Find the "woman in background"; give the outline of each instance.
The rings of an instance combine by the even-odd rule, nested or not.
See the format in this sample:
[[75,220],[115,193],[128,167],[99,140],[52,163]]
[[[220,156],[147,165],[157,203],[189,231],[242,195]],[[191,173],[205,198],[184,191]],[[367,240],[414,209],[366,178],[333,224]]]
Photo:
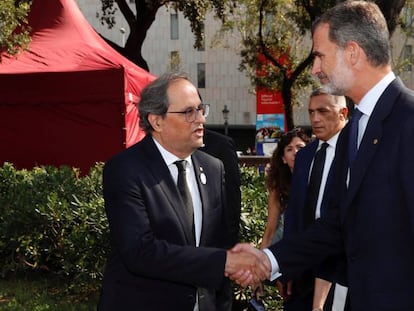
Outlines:
[[285,133],[281,137],[275,150],[272,155],[271,160],[266,171],[266,178],[265,183],[268,194],[268,211],[266,227],[260,245],[260,249],[266,248],[281,239],[283,234],[283,214],[286,208],[290,190],[291,180],[296,153],[308,143],[310,139],[301,129],[295,129]]
[[[265,185],[268,192],[268,203],[267,208],[268,212],[266,225],[260,246],[260,250],[268,247],[281,239],[283,235],[283,214],[286,208],[288,201],[292,175],[296,153],[308,143],[311,139],[300,129],[295,129],[283,134],[279,140],[277,146],[272,155],[270,162],[266,167],[266,174]],[[254,289],[254,299],[259,302],[264,294],[264,288],[262,282]],[[278,282],[276,285],[281,286]]]

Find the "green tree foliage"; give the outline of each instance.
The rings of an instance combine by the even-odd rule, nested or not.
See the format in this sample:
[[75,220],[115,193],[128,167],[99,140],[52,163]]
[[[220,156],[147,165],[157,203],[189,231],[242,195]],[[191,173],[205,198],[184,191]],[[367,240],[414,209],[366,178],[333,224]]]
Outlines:
[[394,47],[400,46],[402,49],[395,48],[392,50],[393,54],[392,56],[394,72],[399,75],[402,74],[404,75],[404,71],[408,73],[411,71],[412,63],[413,65],[412,47],[411,43],[414,37],[413,17],[414,9],[414,1],[411,0],[406,3],[401,12],[399,24],[400,28],[401,38],[402,40],[398,42],[394,42]]
[[109,248],[109,235],[107,222],[103,204],[101,179],[102,175],[102,164],[97,164],[87,176],[79,177],[79,170],[66,167],[58,168],[52,166],[44,167],[36,167],[32,170],[17,170],[9,163],[5,163],[0,169],[0,277],[4,277],[13,273],[39,271],[66,279],[69,284],[68,289],[76,292],[93,290],[99,287],[102,277],[103,268]]
[[[310,29],[313,22],[320,14],[341,1],[329,0],[239,0],[225,7],[227,18],[224,23],[220,34],[223,38],[229,33],[233,34],[236,29],[241,35],[242,44],[240,69],[247,72],[254,86],[263,86],[270,90],[281,92],[284,105],[288,130],[294,127],[292,107],[295,103],[295,97],[296,91],[312,83],[310,76],[306,70],[312,62]],[[396,29],[400,12],[406,0],[397,0],[395,1],[376,1],[383,11],[391,33]],[[262,54],[261,61],[258,61],[258,54]]]
[[0,3],[0,62],[3,51],[12,55],[17,53],[26,47],[30,41],[29,32],[29,28],[27,22],[27,15],[29,11],[31,2],[25,1],[5,0],[1,0]]
[[128,24],[130,32],[124,48],[108,40],[106,40],[112,47],[129,59],[141,67],[149,71],[148,65],[142,55],[142,47],[148,31],[152,24],[155,20],[158,9],[165,6],[172,10],[181,11],[190,22],[191,28],[195,37],[195,47],[201,47],[203,40],[204,18],[206,13],[213,11],[219,19],[224,19],[224,5],[225,1],[221,0],[176,0],[172,1],[160,0],[135,0],[135,13],[130,7],[127,0],[101,0],[102,4],[102,11],[98,14],[102,24],[106,24],[110,29],[116,24],[115,13],[118,8],[121,12]]

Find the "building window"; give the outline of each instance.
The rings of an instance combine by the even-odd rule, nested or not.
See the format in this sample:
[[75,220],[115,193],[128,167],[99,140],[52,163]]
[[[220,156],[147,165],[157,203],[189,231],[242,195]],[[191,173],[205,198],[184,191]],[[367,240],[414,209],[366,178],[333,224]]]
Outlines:
[[201,28],[202,41],[201,42],[200,47],[198,47],[198,51],[205,51],[205,27],[204,23],[202,23]]
[[206,87],[205,74],[205,63],[198,63],[197,66],[197,83],[198,88],[204,88]]
[[170,54],[170,71],[176,71],[176,72],[180,70],[180,63],[181,65],[180,55],[178,51],[171,51]]
[[412,69],[412,45],[406,45],[404,46],[403,55],[403,60],[404,64],[403,71],[411,71]]
[[170,36],[171,40],[175,40],[179,39],[179,31],[178,18],[178,14],[176,13],[171,13],[170,16]]

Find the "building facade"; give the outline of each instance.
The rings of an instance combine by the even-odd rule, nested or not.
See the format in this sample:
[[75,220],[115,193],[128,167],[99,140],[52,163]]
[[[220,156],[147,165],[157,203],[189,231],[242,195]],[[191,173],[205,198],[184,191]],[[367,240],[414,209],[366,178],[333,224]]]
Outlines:
[[[205,42],[203,50],[194,48],[194,38],[189,23],[184,17],[182,13],[162,7],[158,10],[156,18],[147,35],[143,48],[143,56],[149,66],[151,73],[157,76],[173,68],[177,68],[189,74],[193,83],[199,88],[203,100],[211,105],[210,114],[207,121],[207,127],[225,132],[225,124],[223,110],[228,110],[228,132],[236,141],[240,150],[244,150],[254,145],[256,120],[256,97],[249,79],[244,73],[239,71],[240,58],[238,49],[240,40],[237,35],[230,37],[225,47],[212,47],[211,42],[218,29],[219,25],[213,16],[207,16],[205,24]],[[97,0],[77,0],[79,7],[92,26],[104,37],[122,46],[128,36],[128,26],[118,9],[115,26],[111,29],[100,23],[99,18],[101,1]],[[403,35],[397,30],[392,39],[394,66],[398,67],[402,59],[411,60],[397,72],[409,87],[413,87],[413,77],[411,61],[412,57],[412,36]],[[307,113],[307,107],[309,90],[303,90],[303,94],[299,95],[301,104],[294,107],[294,124],[301,126],[309,126],[309,119]],[[413,1],[409,0],[402,14],[403,18],[411,21],[412,13],[411,5]],[[130,0],[132,9],[134,0]]]

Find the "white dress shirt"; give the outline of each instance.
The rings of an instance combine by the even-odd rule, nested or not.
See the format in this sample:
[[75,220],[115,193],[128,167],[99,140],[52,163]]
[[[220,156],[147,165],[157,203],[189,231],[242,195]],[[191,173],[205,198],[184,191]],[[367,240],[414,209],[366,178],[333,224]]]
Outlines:
[[[201,234],[202,226],[202,203],[200,193],[198,187],[197,181],[195,175],[194,167],[190,156],[184,159],[179,158],[165,149],[157,140],[153,138],[153,139],[165,162],[176,184],[178,179],[178,169],[174,162],[178,160],[186,160],[186,179],[192,199],[194,216],[195,241],[197,247],[199,246]],[[197,290],[196,301],[194,306],[193,311],[199,311],[198,294]]]
[[196,246],[199,246],[201,234],[202,226],[202,204],[197,182],[196,179],[193,164],[190,156],[184,159],[180,159],[176,156],[168,151],[159,144],[156,139],[153,139],[163,158],[170,171],[170,172],[176,184],[177,183],[178,175],[178,171],[177,166],[173,163],[178,160],[186,160],[186,174],[187,184],[191,193],[194,212],[194,216],[195,236]]

